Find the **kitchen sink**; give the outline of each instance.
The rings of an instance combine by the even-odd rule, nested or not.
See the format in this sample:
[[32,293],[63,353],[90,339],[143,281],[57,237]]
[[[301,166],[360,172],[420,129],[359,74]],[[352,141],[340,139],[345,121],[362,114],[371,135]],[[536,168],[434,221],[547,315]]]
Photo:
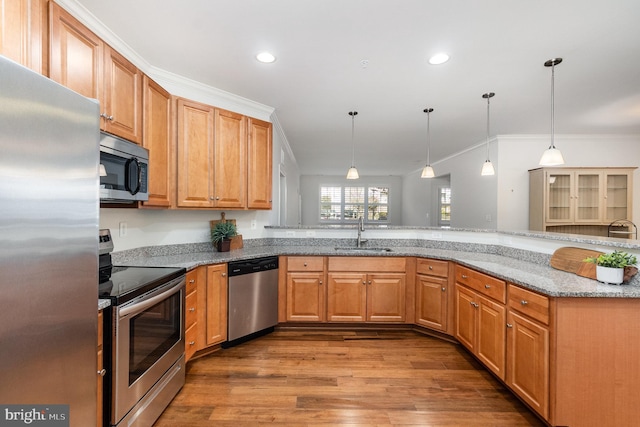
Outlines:
[[369,252],[367,253],[376,252],[381,252],[379,253],[388,252],[392,252],[392,248],[376,247],[335,247],[336,252],[337,251],[360,252]]

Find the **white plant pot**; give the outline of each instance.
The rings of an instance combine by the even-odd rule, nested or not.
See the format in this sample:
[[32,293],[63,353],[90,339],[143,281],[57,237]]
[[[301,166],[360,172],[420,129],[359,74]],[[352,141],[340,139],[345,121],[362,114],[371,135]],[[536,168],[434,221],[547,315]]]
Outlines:
[[596,276],[598,281],[609,284],[622,284],[624,279],[624,268],[617,268],[605,267],[597,265],[596,268]]

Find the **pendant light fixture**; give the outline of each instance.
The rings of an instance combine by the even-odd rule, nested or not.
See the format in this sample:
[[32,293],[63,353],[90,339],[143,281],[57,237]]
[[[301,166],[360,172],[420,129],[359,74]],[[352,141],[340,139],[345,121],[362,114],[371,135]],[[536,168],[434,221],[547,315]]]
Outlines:
[[544,63],[544,67],[551,67],[551,142],[549,148],[544,151],[539,163],[540,166],[554,166],[561,165],[565,163],[564,159],[560,151],[555,147],[554,140],[554,84],[555,66],[562,62],[562,58],[553,58]]
[[427,108],[422,111],[427,114],[427,161],[425,166],[422,171],[421,178],[431,178],[435,177],[434,171],[430,164],[430,113],[435,110],[432,108]]
[[355,166],[355,160],[354,162],[355,154],[354,131],[354,124],[355,116],[359,113],[356,111],[351,111],[348,113],[352,119],[352,159],[351,166],[348,171],[346,179],[358,179],[359,175],[356,167]]
[[490,160],[489,153],[489,148],[490,126],[490,99],[496,94],[492,92],[482,94],[482,98],[487,99],[487,129],[486,152],[486,160],[482,166],[481,175],[484,176],[490,176],[495,175],[494,167]]

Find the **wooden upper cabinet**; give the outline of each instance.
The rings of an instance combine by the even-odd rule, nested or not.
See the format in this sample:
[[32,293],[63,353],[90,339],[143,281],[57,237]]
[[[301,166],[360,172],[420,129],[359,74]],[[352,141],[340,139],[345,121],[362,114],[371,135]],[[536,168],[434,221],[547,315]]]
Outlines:
[[214,206],[221,208],[242,208],[246,207],[247,163],[247,118],[240,114],[220,109],[215,109],[214,140]]
[[171,131],[172,125],[171,95],[148,76],[143,77],[143,103],[144,107],[143,122],[143,136],[142,145],[149,150],[149,163],[148,180],[149,200],[141,204],[146,207],[171,207],[174,191],[173,179],[174,175],[172,164],[172,155],[174,138]]
[[48,75],[47,52],[48,39],[47,22],[47,0],[0,0],[0,54],[5,56],[43,75]]
[[272,125],[273,124],[249,117],[248,165],[248,196],[247,207],[250,209],[272,209],[272,203]]
[[130,62],[106,44],[97,36],[71,15],[54,3],[50,1],[49,20],[50,43],[49,72],[51,79],[87,97],[99,100],[101,107],[101,129],[136,143],[142,143],[142,73]]
[[104,88],[103,95],[100,99],[102,112],[102,127],[105,131],[119,136],[133,142],[142,143],[142,86],[143,74],[130,62],[109,46],[104,44]]
[[103,43],[96,35],[63,9],[51,1],[49,5],[50,29],[50,46],[49,71],[51,79],[89,98],[100,99],[103,83],[102,79],[103,53]]
[[176,105],[177,113],[177,206],[192,208],[214,208],[213,199],[213,140],[214,108],[210,106],[185,99],[179,98]]

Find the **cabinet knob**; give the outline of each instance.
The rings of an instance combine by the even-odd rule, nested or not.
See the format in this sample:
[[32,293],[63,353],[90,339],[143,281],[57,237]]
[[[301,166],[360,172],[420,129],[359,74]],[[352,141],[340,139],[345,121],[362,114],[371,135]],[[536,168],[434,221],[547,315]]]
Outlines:
[[103,118],[108,121],[113,121],[113,116],[109,115],[105,114],[107,113],[102,113],[101,112],[100,117]]
[[191,307],[190,309],[189,307],[189,311],[193,313],[194,311],[195,313],[195,307]]
[[428,267],[429,270],[433,270],[433,268],[430,264]]
[[211,196],[208,198],[212,201],[216,199],[212,196]]
[[189,283],[195,283],[195,279],[191,279],[190,281],[189,279]]
[[323,283],[322,279],[321,281],[320,279],[319,284],[322,285]]
[[219,196],[217,196],[216,195],[215,200],[219,200]]
[[468,278],[468,276],[464,274],[463,274],[460,276],[464,279]]
[[489,289],[492,287],[488,284],[486,284],[484,285],[485,289]]
[[513,328],[513,325],[509,323],[506,324],[507,328]]
[[521,302],[521,306],[522,305],[524,306],[528,304],[528,301],[524,300],[521,300],[520,304]]
[[478,308],[479,306],[480,305],[475,302],[470,302],[470,303],[473,307]]
[[307,268],[307,263],[306,262],[303,264],[305,268],[306,266]]
[[221,275],[222,277],[226,277],[228,275],[226,273],[222,273]]
[[362,284],[365,285],[366,285],[366,281],[363,281]]
[[368,284],[371,284],[372,283],[370,279],[368,282]]
[[102,368],[104,369],[102,369],[98,371],[97,372],[98,375],[102,377],[104,377],[106,374],[106,369]]
[[447,288],[443,287],[440,289],[444,292],[447,290],[445,289]]
[[191,346],[195,345],[195,341],[190,341],[189,344]]

